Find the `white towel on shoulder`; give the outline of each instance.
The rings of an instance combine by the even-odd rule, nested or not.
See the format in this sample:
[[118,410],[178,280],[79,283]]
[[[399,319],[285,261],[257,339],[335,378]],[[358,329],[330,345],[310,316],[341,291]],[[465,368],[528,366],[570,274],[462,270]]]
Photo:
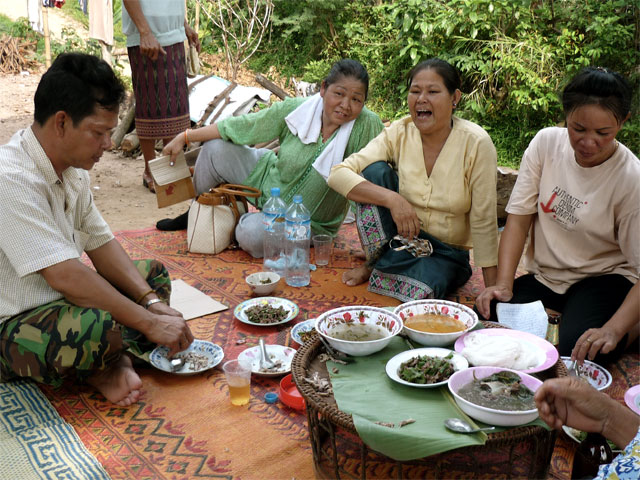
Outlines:
[[[320,134],[322,126],[323,100],[319,93],[311,97],[287,116],[285,120],[290,131],[295,135],[299,137],[300,141],[304,144],[316,143]],[[326,180],[332,167],[343,161],[344,154],[355,120],[355,119],[340,126],[333,140],[325,147],[323,151],[314,162],[313,166]]]

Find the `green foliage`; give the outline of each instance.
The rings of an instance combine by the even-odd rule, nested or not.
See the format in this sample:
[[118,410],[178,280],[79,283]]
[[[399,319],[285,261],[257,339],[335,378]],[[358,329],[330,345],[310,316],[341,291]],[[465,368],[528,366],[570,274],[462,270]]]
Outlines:
[[[333,61],[345,57],[358,58],[367,68],[371,78],[369,107],[386,119],[394,119],[407,114],[405,76],[412,66],[424,59],[437,56],[455,65],[463,76],[463,99],[458,114],[480,124],[489,131],[498,150],[500,163],[517,166],[528,143],[539,129],[562,122],[563,118],[558,96],[566,81],[584,66],[597,65],[609,67],[630,78],[635,92],[634,106],[638,110],[640,50],[634,38],[640,38],[637,3],[626,0],[591,1],[577,0],[376,0],[347,1],[343,0],[310,0],[303,2],[276,0],[271,38],[261,49],[259,57],[250,65],[256,69],[274,64],[282,72],[311,81],[322,79]],[[640,152],[640,119],[632,118],[620,133],[620,139],[635,152]]]
[[79,51],[100,57],[101,57],[101,50],[98,41],[93,39],[90,39],[86,42],[78,36],[75,30],[67,27],[63,27],[61,33],[61,42],[56,41],[52,41],[51,45],[52,57],[53,59],[62,52]]

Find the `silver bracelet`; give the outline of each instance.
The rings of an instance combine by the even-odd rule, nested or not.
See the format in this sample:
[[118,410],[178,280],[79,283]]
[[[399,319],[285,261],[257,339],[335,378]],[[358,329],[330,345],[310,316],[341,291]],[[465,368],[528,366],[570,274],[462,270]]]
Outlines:
[[156,298],[152,299],[147,302],[146,303],[144,307],[147,309],[152,305],[159,302],[163,302],[164,301],[159,298]]

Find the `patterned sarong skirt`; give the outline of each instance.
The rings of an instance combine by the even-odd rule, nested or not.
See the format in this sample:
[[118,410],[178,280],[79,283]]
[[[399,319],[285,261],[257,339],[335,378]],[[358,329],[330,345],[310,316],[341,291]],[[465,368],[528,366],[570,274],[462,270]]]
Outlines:
[[186,79],[184,43],[180,42],[173,45],[163,47],[167,55],[159,55],[157,61],[152,61],[146,56],[142,55],[139,46],[128,48],[128,54],[131,66],[132,80],[136,102],[135,120],[138,139],[170,139],[187,129],[190,125],[187,83]]
[[[389,243],[398,232],[389,209],[370,204],[357,204],[356,215],[356,222],[360,239],[367,258],[367,264],[372,270],[369,280],[368,290],[380,294],[395,298],[404,302],[428,298],[443,298],[467,282],[472,272],[469,260],[469,252],[452,246],[423,231],[419,232],[419,238],[429,240],[433,248],[433,253],[427,257],[415,257],[406,250],[395,251],[389,247]],[[377,162],[372,164],[362,172],[362,176],[373,183],[398,192],[398,178],[396,173],[386,162]]]

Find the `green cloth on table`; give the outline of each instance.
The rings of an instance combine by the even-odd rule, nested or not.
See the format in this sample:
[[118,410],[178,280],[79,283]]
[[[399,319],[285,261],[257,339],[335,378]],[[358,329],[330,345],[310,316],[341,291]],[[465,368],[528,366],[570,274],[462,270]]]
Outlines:
[[[385,366],[389,359],[408,348],[401,338],[395,337],[385,349],[375,354],[364,357],[353,357],[355,361],[347,365],[327,362],[336,402],[341,411],[351,414],[358,434],[364,443],[374,450],[396,460],[405,461],[421,458],[461,447],[485,444],[487,437],[485,433],[463,434],[448,431],[444,426],[444,420],[453,417],[465,418],[472,426],[477,424],[460,410],[446,386],[431,388],[415,388],[396,383],[386,375]],[[399,428],[399,422],[412,418],[416,422]],[[377,425],[376,421],[396,424],[393,428]],[[528,425],[546,425],[538,419]],[[335,366],[339,373],[332,371]]]
[[[304,205],[310,210],[312,230],[316,233],[321,233],[335,236],[347,212],[349,204],[347,199],[328,187],[326,180],[311,166],[329,142],[333,141],[335,134],[323,144],[321,137],[316,143],[303,144],[297,136],[292,134],[285,122],[285,117],[309,98],[308,97],[287,99],[259,112],[235,117],[229,117],[217,123],[222,138],[239,145],[251,145],[268,141],[278,138],[280,147],[277,155],[271,150],[264,154],[243,184],[259,188],[264,194],[254,202],[260,210],[270,197],[271,187],[280,187],[282,198],[288,205],[295,194],[302,194]],[[344,154],[345,158],[361,149],[381,132],[384,126],[379,117],[365,107],[355,121]]]

